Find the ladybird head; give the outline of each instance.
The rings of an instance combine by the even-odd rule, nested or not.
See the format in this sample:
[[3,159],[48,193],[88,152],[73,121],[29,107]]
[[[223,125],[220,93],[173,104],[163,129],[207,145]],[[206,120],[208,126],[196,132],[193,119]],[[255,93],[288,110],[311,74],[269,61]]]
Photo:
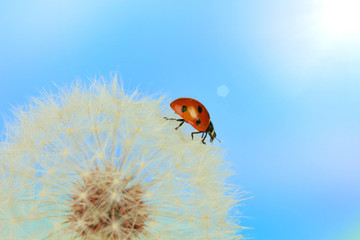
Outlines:
[[214,129],[214,127],[211,121],[210,121],[209,125],[206,131],[209,135],[210,137],[210,142],[214,142],[213,141],[216,137],[216,133]]

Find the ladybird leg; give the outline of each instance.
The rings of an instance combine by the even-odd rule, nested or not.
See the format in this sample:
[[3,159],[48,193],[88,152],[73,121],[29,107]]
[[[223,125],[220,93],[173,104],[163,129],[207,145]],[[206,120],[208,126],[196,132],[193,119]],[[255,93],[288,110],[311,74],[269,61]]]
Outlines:
[[193,141],[193,134],[195,134],[204,133],[200,131],[198,132],[192,132],[191,135]]
[[205,132],[205,136],[206,137],[202,138],[202,143],[205,144],[207,143],[205,143],[205,139],[207,136],[207,132]]
[[[182,126],[182,124],[186,121],[182,119],[181,118],[181,122],[178,127],[175,128],[176,131],[178,128]],[[180,119],[176,120],[179,121],[180,121]]]
[[184,119],[178,119],[172,118],[162,117],[166,120],[171,120],[182,121]]

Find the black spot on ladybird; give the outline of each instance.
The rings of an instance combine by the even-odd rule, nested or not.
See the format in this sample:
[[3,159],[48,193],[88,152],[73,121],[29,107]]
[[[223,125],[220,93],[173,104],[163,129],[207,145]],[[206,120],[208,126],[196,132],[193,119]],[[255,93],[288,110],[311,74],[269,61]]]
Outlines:
[[187,111],[187,107],[186,106],[182,106],[181,111],[182,112],[183,112]]
[[199,118],[196,122],[196,125],[198,125],[202,122],[201,121]]
[[201,113],[203,110],[201,106],[199,104],[198,108],[198,112]]

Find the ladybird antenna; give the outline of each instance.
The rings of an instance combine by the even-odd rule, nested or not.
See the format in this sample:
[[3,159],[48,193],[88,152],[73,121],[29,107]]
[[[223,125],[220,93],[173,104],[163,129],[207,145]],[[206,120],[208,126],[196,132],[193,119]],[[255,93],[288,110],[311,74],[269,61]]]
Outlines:
[[220,142],[221,144],[221,142],[218,138],[214,137]]

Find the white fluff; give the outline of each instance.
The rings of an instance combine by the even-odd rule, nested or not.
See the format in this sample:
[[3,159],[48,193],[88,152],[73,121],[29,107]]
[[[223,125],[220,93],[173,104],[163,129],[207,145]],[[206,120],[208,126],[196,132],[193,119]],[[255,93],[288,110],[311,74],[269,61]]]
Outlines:
[[[227,240],[243,238],[239,233],[240,228],[237,218],[229,217],[229,211],[240,202],[239,193],[234,187],[227,184],[226,179],[231,175],[227,163],[223,161],[224,153],[221,149],[210,144],[204,146],[199,139],[191,140],[190,135],[174,130],[177,124],[171,121],[164,121],[163,116],[176,117],[167,104],[163,104],[163,98],[155,100],[135,92],[127,96],[115,77],[111,84],[97,80],[88,88],[77,83],[67,90],[62,89],[59,95],[46,94],[40,99],[36,99],[24,110],[16,111],[17,121],[8,125],[6,140],[2,142],[0,152],[0,239],[54,239],[65,240],[70,239],[190,239],[194,240],[215,239]],[[76,213],[75,208],[84,210]]]

